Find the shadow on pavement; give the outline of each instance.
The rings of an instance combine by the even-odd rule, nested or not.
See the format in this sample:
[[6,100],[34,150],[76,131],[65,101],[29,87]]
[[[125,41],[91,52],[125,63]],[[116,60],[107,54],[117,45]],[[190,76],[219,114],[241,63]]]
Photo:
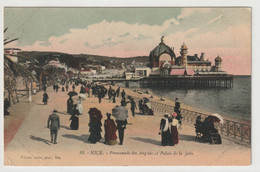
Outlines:
[[45,105],[42,103],[34,103],[37,105]]
[[89,135],[84,134],[80,136],[69,134],[66,134],[62,135],[62,137],[69,138],[69,139],[73,139],[77,140],[82,141],[85,143],[89,143],[90,144],[90,142],[88,142],[88,139]]
[[195,137],[197,136],[191,135],[186,135],[180,134],[179,137],[180,140],[189,141],[198,142],[202,142]]
[[152,144],[160,146],[161,144],[161,142],[159,141],[148,138],[135,137],[131,137],[131,139],[143,142]]
[[51,142],[47,140],[42,138],[33,136],[31,134],[30,139],[37,141],[40,141],[48,145],[52,145],[49,143]]
[[62,126],[62,125],[59,127],[66,129],[67,130],[71,130],[71,128],[66,126]]

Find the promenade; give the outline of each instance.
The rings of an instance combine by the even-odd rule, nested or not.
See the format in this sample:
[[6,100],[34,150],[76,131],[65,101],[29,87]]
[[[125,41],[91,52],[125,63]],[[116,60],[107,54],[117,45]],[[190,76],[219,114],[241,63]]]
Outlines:
[[[66,114],[66,104],[68,97],[66,92],[54,92],[50,86],[47,90],[49,97],[48,105],[44,106],[42,102],[42,91],[32,97],[33,101],[30,103],[18,103],[10,108],[10,116],[4,118],[5,125],[4,129],[5,137],[4,164],[9,166],[100,166],[104,165],[125,166],[165,165],[169,166],[182,165],[250,165],[251,161],[251,148],[242,146],[230,140],[223,139],[221,145],[211,145],[208,143],[202,143],[195,139],[194,127],[184,124],[179,131],[180,142],[179,145],[162,147],[160,141],[162,136],[158,135],[160,120],[163,114],[157,114],[154,116],[143,116],[138,114],[134,117],[131,116],[131,112],[129,111],[128,125],[125,131],[125,137],[123,145],[108,146],[103,143],[104,139],[95,144],[88,143],[89,129],[88,125],[89,121],[88,109],[92,107],[98,108],[103,114],[102,125],[106,118],[106,112],[111,112],[113,107],[120,102],[120,97],[116,99],[116,104],[109,102],[108,98],[103,99],[100,105],[97,97],[89,98],[83,101],[84,113],[79,118],[79,130],[69,130],[70,120],[69,122],[70,115]],[[46,128],[48,116],[54,108],[58,109],[61,123],[61,128],[58,134],[58,144],[55,145],[50,143],[50,131]],[[138,94],[126,89],[126,94],[139,96]],[[102,126],[102,136],[104,136],[104,127]],[[78,93],[79,86],[75,88]],[[130,105],[128,104],[128,110]]]

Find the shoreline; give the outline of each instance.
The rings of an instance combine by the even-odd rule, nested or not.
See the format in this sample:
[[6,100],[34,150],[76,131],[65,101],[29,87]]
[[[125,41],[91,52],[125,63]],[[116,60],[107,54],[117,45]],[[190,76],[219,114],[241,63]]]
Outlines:
[[[157,96],[153,93],[145,94],[140,94],[136,92],[133,91],[133,89],[138,89],[136,90],[144,92],[148,89],[138,88],[131,88],[121,87],[121,89],[125,89],[126,93],[128,92],[129,95],[132,95],[136,97],[141,98],[146,97],[153,101],[164,104],[168,105],[173,106],[175,105],[175,101],[168,99],[164,97],[161,97],[165,100],[163,101],[161,101],[160,98],[162,98]],[[198,108],[185,104],[181,102],[180,101],[181,107],[181,108],[186,109],[192,111],[203,113],[209,115],[215,112],[210,112],[204,109]],[[247,120],[239,118],[232,117],[225,115],[221,114],[222,117],[226,120],[228,120],[244,124],[251,126],[251,120]],[[153,97],[154,98],[150,98],[151,94]]]

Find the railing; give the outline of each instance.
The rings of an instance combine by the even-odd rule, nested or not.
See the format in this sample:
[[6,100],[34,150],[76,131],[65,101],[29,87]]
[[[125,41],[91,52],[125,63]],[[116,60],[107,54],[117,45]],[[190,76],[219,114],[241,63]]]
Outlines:
[[[215,127],[217,127],[221,133],[233,138],[238,139],[239,139],[246,142],[251,143],[251,126],[237,122],[229,120],[224,119],[223,125],[222,123]],[[203,120],[204,119],[210,114],[207,114],[190,110],[182,108],[180,108],[181,113],[183,118],[182,120],[185,121],[193,126],[193,125],[196,121],[196,117],[199,116],[201,116]],[[169,113],[170,115],[173,111],[174,113],[174,107],[173,105],[169,105],[162,103],[154,101],[150,101],[152,108],[152,110],[158,112],[162,114],[165,113]],[[140,99],[140,98],[134,96],[130,96],[134,98],[137,103]]]

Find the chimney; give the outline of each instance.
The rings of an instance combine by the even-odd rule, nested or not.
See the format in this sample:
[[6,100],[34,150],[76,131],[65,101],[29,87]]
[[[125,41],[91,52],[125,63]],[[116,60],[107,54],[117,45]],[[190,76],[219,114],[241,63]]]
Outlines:
[[206,60],[204,58],[205,53],[203,52],[201,52],[200,60],[202,61]]

